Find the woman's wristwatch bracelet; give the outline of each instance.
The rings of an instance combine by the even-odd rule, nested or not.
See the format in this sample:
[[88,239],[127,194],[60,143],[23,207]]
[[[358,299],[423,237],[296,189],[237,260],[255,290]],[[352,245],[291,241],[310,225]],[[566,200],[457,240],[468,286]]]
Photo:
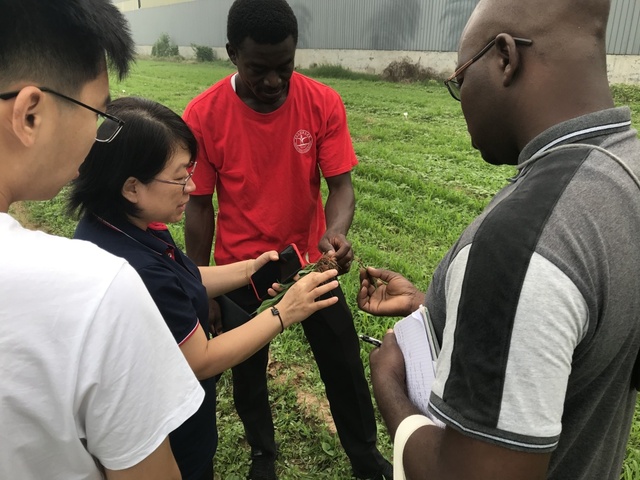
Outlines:
[[278,309],[274,306],[275,307],[271,307],[271,312],[273,316],[277,316],[280,322],[281,328],[281,332],[279,333],[283,333],[284,331],[284,324],[282,318]]

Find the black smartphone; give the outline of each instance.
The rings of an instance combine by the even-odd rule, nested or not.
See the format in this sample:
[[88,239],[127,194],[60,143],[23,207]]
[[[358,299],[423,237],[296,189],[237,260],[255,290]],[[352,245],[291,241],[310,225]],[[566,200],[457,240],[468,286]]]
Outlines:
[[274,282],[283,284],[291,281],[303,266],[304,262],[295,244],[290,244],[284,250],[279,253],[279,259],[276,261],[271,261],[263,266],[251,276],[251,283],[256,296],[260,300],[264,300],[269,297],[268,290]]

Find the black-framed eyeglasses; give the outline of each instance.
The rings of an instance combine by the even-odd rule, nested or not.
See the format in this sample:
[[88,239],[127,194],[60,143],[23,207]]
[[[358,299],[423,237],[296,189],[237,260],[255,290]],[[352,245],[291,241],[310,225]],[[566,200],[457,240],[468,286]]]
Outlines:
[[[457,78],[462,72],[479,59],[492,48],[496,41],[495,38],[490,42],[479,52],[469,60],[459,67],[449,78],[444,81],[444,83],[452,97],[456,100],[460,102],[460,90],[462,83],[457,80]],[[529,39],[513,37],[514,40],[517,45],[529,46],[534,42]]]
[[[99,142],[107,143],[112,141],[120,131],[125,123],[124,121],[113,115],[100,111],[73,98],[65,95],[46,87],[37,87],[43,92],[52,94],[85,108],[97,114],[97,123],[98,127],[95,140]],[[0,94],[0,100],[7,100],[16,97],[20,92],[20,90]]]
[[192,166],[190,171],[183,181],[173,181],[155,178],[152,179],[152,181],[156,181],[162,183],[182,186],[183,193],[185,193],[186,187],[190,180],[191,180],[198,162],[194,162]]

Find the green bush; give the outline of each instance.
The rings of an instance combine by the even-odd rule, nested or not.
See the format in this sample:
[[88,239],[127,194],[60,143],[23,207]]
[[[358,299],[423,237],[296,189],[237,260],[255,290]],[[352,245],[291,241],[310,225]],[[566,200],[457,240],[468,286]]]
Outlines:
[[216,54],[211,47],[202,45],[197,45],[192,43],[191,46],[194,52],[194,54],[198,62],[209,62],[213,61],[217,59],[217,55]]
[[165,58],[178,56],[179,54],[178,46],[172,42],[170,36],[166,33],[162,33],[158,39],[152,47],[151,57]]

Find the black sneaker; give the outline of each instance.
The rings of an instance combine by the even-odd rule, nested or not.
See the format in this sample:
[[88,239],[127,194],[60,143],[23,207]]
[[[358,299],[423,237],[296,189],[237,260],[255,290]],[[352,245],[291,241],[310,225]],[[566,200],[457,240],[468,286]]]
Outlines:
[[275,457],[264,453],[258,449],[252,451],[251,457],[252,461],[249,473],[247,480],[278,480],[275,471]]
[[370,477],[355,477],[359,480],[393,480],[393,469],[392,464],[385,460],[385,463],[381,466],[379,471],[374,475]]

